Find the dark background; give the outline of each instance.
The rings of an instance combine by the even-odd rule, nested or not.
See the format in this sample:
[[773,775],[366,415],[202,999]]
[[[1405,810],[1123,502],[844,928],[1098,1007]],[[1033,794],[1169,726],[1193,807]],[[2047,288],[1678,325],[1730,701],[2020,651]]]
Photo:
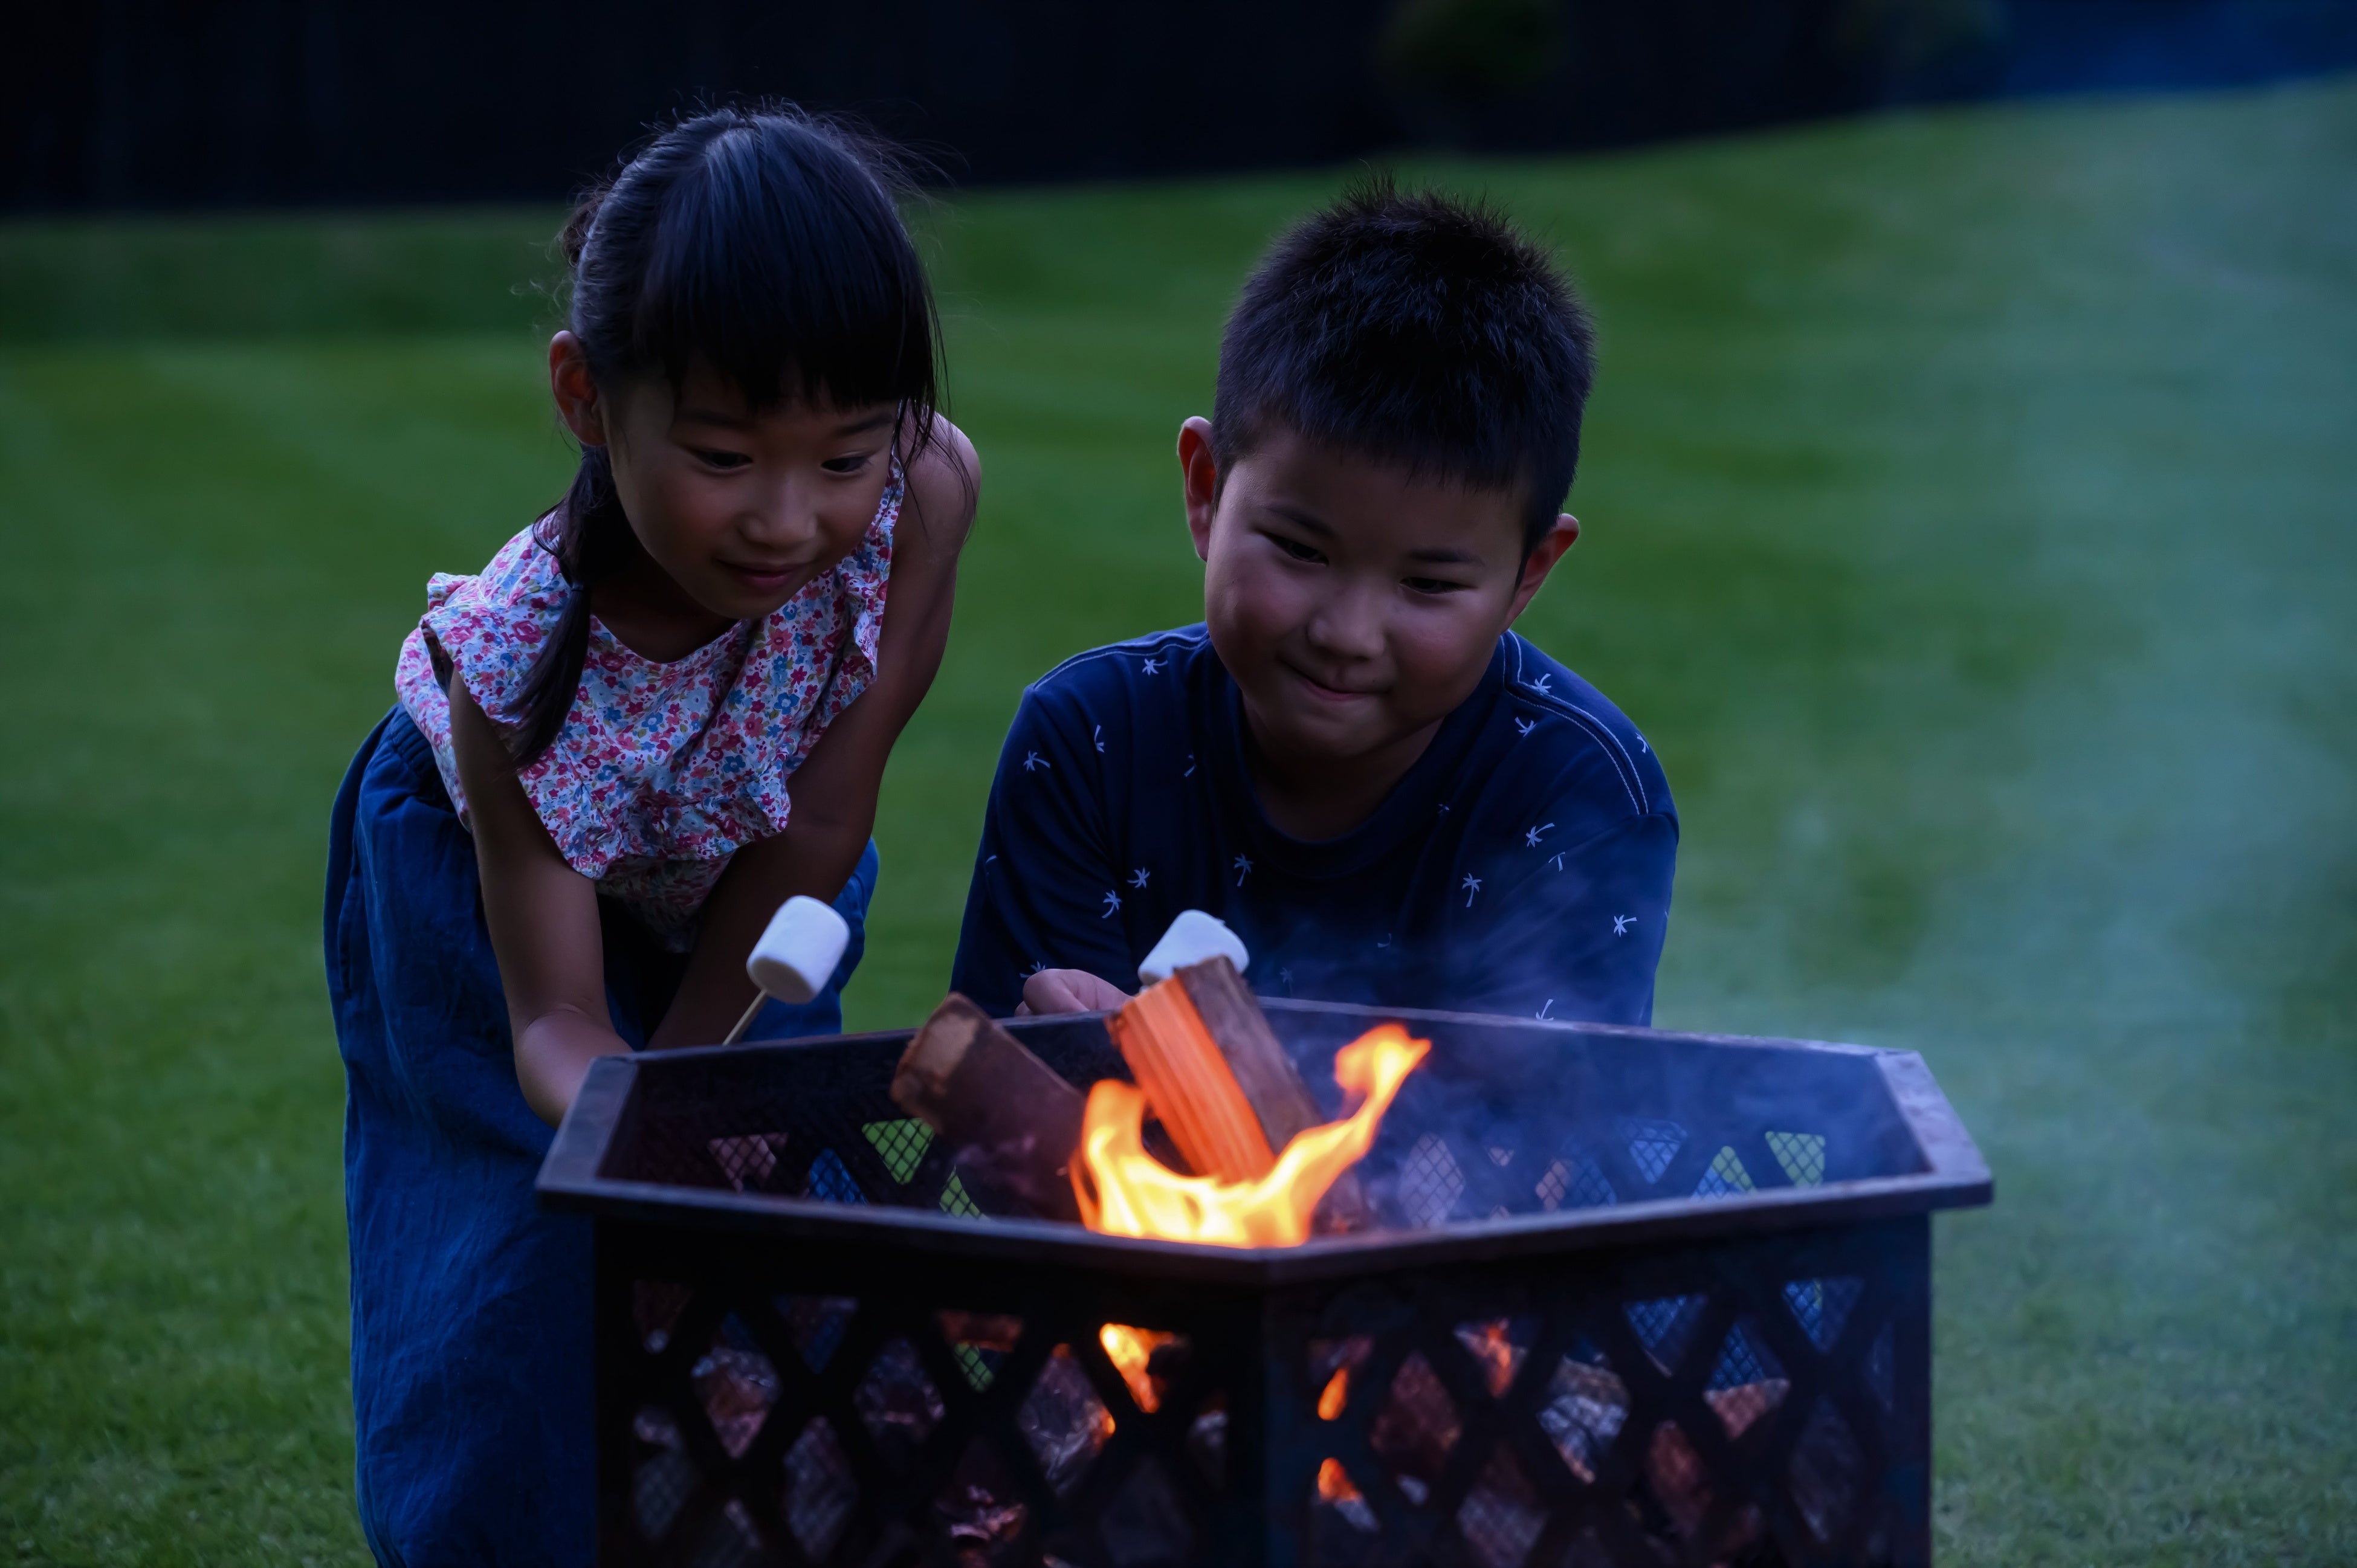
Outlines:
[[424,0],[362,6],[313,0],[105,0],[104,4],[27,5],[0,27],[0,209],[26,210],[553,199],[593,177],[652,120],[716,94],[774,94],[856,113],[929,156],[941,178],[963,183],[1154,175],[1329,162],[1398,145],[1534,152],[1626,144],[1936,99],[2246,81],[2357,62],[2357,5],[2348,0],[1195,0],[1188,7],[1040,0],[871,0],[865,4],[696,0],[659,7],[614,0]]

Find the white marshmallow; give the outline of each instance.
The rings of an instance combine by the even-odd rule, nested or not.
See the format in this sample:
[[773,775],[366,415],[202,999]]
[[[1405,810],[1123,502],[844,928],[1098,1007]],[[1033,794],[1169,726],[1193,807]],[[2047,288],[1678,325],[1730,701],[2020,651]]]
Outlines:
[[1198,908],[1181,911],[1141,964],[1138,972],[1143,983],[1153,986],[1167,979],[1178,970],[1222,954],[1228,957],[1241,974],[1249,966],[1248,951],[1241,940],[1224,922]]
[[778,909],[747,960],[747,973],[762,992],[791,1005],[808,1002],[829,983],[849,941],[849,926],[829,904],[804,895],[788,898]]

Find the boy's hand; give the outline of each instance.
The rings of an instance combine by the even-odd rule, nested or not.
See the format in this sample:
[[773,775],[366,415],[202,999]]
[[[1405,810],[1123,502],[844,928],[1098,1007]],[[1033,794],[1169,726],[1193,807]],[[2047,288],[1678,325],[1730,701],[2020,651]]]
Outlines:
[[1018,1016],[1118,1010],[1132,998],[1117,986],[1087,971],[1066,969],[1042,970],[1031,974],[1025,982],[1023,1001],[1016,1012]]

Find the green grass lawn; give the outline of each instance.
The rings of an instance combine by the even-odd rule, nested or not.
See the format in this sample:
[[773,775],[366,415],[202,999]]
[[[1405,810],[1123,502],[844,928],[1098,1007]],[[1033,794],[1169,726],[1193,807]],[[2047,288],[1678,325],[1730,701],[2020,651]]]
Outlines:
[[[1678,791],[1685,840],[1658,1018],[1665,1026],[1846,1038],[1921,1049],[1996,1167],[1997,1205],[1938,1223],[1937,1508],[1943,1561],[1972,1564],[2348,1563],[2357,1545],[2357,87],[2342,83],[2217,98],[1968,111],[1585,160],[1425,167],[1452,188],[1485,190],[1561,247],[1598,308],[1605,353],[1576,504],[1589,532],[1523,625],[1644,725]],[[433,569],[471,570],[560,489],[568,469],[536,368],[550,213],[0,227],[0,1561],[135,1564],[361,1562],[350,1497],[338,1068],[316,928],[328,807],[345,758],[389,700],[392,655]],[[985,789],[1020,685],[1068,652],[1199,614],[1170,449],[1178,420],[1206,410],[1223,306],[1265,240],[1339,183],[1336,175],[975,196],[928,218],[952,342],[954,411],[984,453],[987,488],[947,668],[887,780],[870,956],[849,997],[856,1026],[913,1021],[943,988]]]

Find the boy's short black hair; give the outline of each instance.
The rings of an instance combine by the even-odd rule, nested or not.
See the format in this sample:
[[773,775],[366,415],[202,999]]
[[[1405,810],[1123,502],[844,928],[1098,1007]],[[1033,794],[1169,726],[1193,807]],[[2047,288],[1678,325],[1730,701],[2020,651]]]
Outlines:
[[1222,475],[1279,421],[1312,440],[1480,489],[1519,490],[1525,507],[1524,551],[1533,550],[1553,524],[1576,473],[1583,407],[1593,381],[1593,328],[1585,307],[1545,252],[1489,209],[1431,192],[1403,193],[1383,179],[1356,188],[1280,239],[1252,274],[1223,334],[1212,418],[1212,450]]

